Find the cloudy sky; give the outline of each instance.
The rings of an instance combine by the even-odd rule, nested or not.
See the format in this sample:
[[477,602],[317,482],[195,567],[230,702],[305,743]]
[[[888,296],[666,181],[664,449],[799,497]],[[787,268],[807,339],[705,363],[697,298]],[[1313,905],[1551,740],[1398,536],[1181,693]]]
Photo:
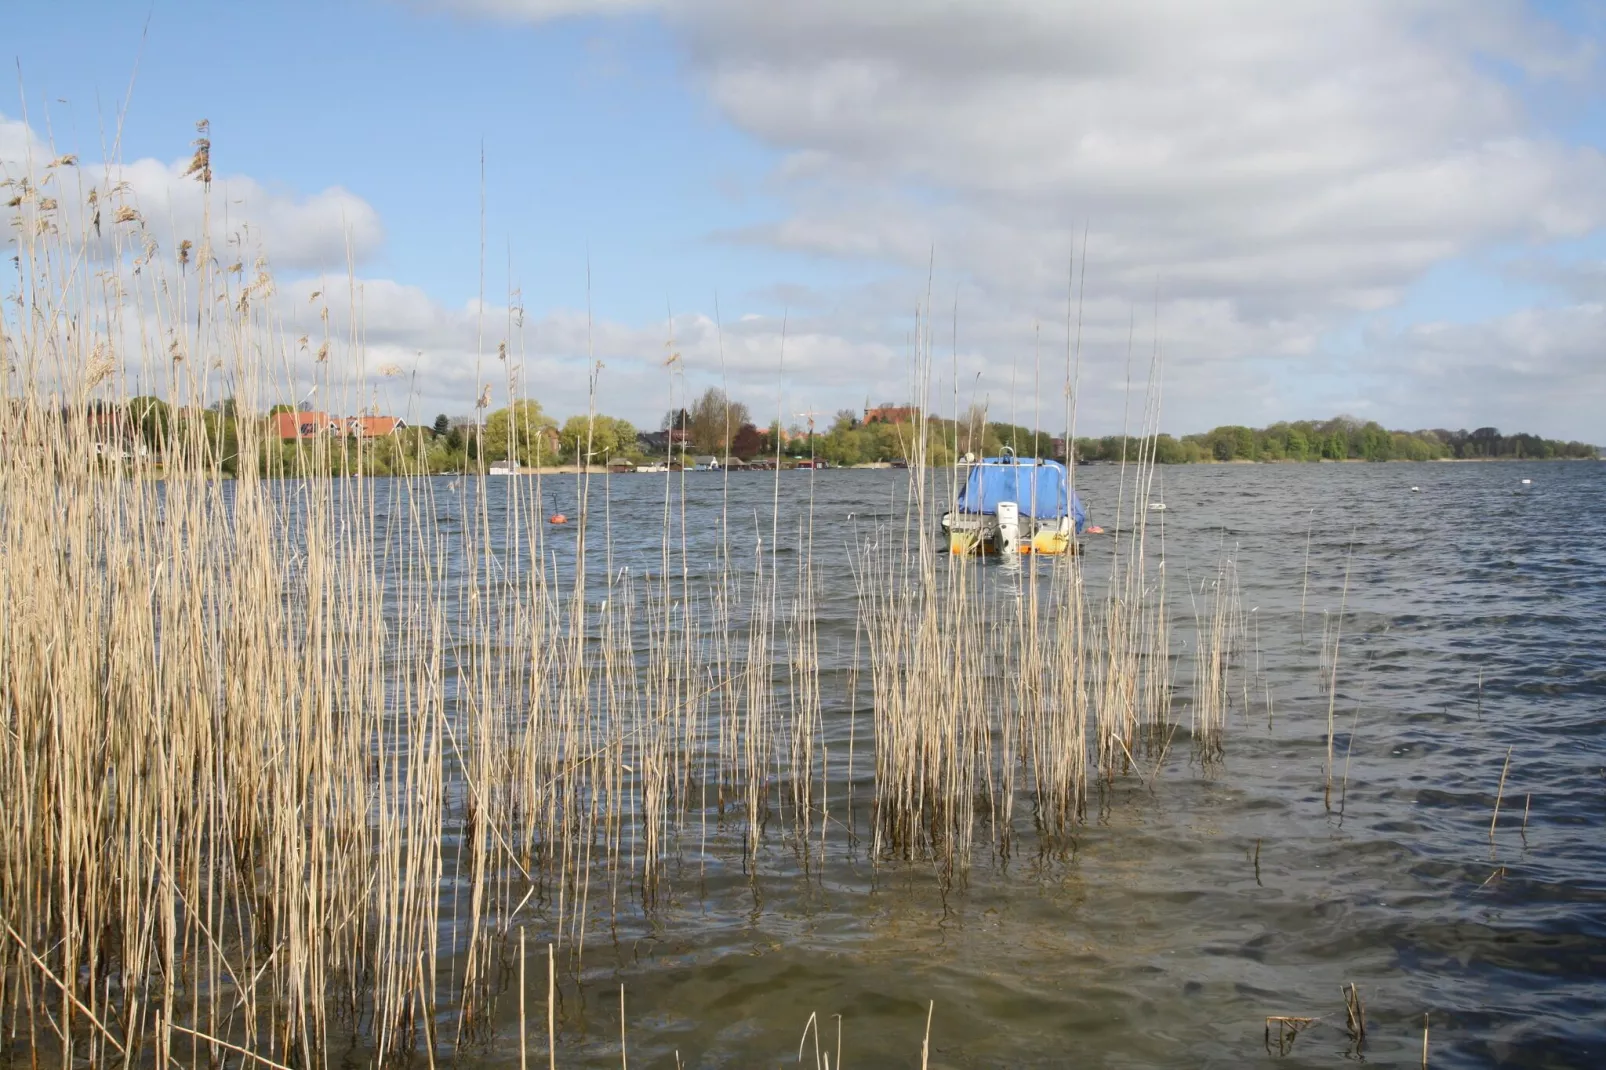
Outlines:
[[1163,428],[1176,432],[1347,413],[1401,427],[1489,425],[1606,443],[1606,8],[1593,2],[1521,3],[1492,0],[1127,0],[810,0],[417,0],[250,4],[57,0],[11,12],[5,37],[22,75],[0,92],[0,166],[15,172],[30,151],[117,159],[147,218],[165,220],[173,239],[199,225],[196,184],[181,180],[197,118],[212,121],[213,163],[234,229],[246,223],[266,247],[292,318],[314,289],[358,293],[370,366],[416,367],[413,395],[392,402],[415,416],[468,412],[499,340],[512,337],[523,388],[559,416],[585,408],[587,353],[601,360],[601,408],[655,426],[671,394],[723,380],[758,413],[828,410],[908,398],[916,317],[928,306],[943,409],[954,393],[1057,426],[1072,304],[1081,323],[1080,431],[1115,432],[1143,406],[1125,385],[1163,355]]

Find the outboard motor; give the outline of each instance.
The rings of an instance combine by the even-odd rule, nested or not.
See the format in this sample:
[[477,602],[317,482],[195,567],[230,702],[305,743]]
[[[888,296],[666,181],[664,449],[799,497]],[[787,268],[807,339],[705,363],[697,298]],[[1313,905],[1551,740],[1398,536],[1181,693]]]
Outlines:
[[998,542],[1000,551],[1005,554],[1015,555],[1019,553],[1020,533],[1020,526],[1018,502],[1000,501],[997,506],[996,515],[998,530]]

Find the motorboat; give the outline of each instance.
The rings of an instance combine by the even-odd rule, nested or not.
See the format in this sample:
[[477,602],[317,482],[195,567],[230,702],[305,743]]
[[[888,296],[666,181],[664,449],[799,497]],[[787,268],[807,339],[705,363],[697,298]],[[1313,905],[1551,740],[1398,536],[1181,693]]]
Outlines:
[[1006,446],[1002,456],[971,461],[954,510],[943,514],[940,524],[952,554],[984,553],[1057,555],[1076,552],[1076,538],[1086,525],[1086,511],[1068,481],[1066,466],[1048,459],[1018,457]]

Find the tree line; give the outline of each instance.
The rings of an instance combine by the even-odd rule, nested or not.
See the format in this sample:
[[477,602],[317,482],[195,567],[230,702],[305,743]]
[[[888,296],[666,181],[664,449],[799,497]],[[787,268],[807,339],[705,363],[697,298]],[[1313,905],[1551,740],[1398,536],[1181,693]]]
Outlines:
[[[266,475],[305,471],[310,464],[332,473],[462,472],[509,460],[528,466],[559,465],[606,466],[610,461],[683,460],[708,456],[743,460],[815,458],[835,466],[912,461],[922,432],[927,464],[944,466],[963,456],[999,456],[1007,447],[1018,455],[1067,459],[1066,439],[1022,425],[995,420],[977,405],[952,418],[922,415],[914,406],[883,405],[863,412],[841,409],[827,421],[813,416],[784,428],[778,420],[757,427],[747,406],[712,387],[690,404],[665,413],[656,432],[641,433],[627,420],[602,414],[576,414],[559,423],[531,398],[476,418],[438,416],[428,424],[363,442],[332,434],[319,450],[309,450],[305,441],[281,440],[269,428],[259,439],[258,469]],[[1534,459],[1599,459],[1594,445],[1484,427],[1473,430],[1388,430],[1376,422],[1341,416],[1329,420],[1280,422],[1261,429],[1231,424],[1193,435],[1077,437],[1070,455],[1083,462],[1118,462],[1151,457],[1160,464],[1231,462]],[[225,473],[240,469],[238,413],[231,398],[202,411],[173,409],[160,398],[145,396],[121,404],[122,428],[154,452],[205,449],[217,457]]]
[[[1319,461],[1462,460],[1497,459],[1598,459],[1598,447],[1580,442],[1547,439],[1527,433],[1505,435],[1491,426],[1472,431],[1439,429],[1408,431],[1386,429],[1376,422],[1341,416],[1325,421],[1280,422],[1261,429],[1231,424],[1178,439],[1162,433],[1153,440],[1154,458],[1159,463]],[[1138,439],[1109,436],[1098,439],[1077,439],[1075,452],[1082,459],[1111,461],[1138,456]]]

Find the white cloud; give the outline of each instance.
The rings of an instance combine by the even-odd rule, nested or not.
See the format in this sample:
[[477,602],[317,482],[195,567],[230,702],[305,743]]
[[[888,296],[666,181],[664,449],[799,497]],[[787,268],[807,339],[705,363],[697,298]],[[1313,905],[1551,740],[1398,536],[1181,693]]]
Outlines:
[[[207,191],[195,177],[185,176],[190,160],[165,162],[149,158],[103,164],[81,156],[75,166],[49,166],[71,149],[47,145],[21,121],[0,115],[0,177],[9,180],[27,179],[58,204],[52,216],[68,240],[82,238],[97,255],[110,254],[116,205],[135,208],[165,257],[174,255],[179,241],[188,239],[199,247],[208,212]],[[350,255],[358,264],[375,254],[385,235],[377,211],[362,198],[336,185],[306,196],[270,189],[250,177],[214,172],[210,195],[211,238],[220,263],[263,252],[279,267],[290,269],[344,268]],[[100,208],[99,232],[95,225],[95,206]]]
[[1474,324],[1428,323],[1413,325],[1395,336],[1377,339],[1378,358],[1372,370],[1378,381],[1378,398],[1393,411],[1409,408],[1416,397],[1433,398],[1435,411],[1443,415],[1435,426],[1467,427],[1494,423],[1509,431],[1558,426],[1570,436],[1598,442],[1602,439],[1601,399],[1606,396],[1606,360],[1602,360],[1602,339],[1606,339],[1606,303],[1597,300],[1551,308],[1530,308]]
[[[1090,231],[1081,336],[1084,431],[1119,429],[1130,359],[1138,382],[1157,343],[1166,357],[1167,429],[1326,414],[1342,406],[1400,425],[1488,423],[1600,439],[1606,390],[1591,347],[1606,323],[1587,266],[1568,270],[1573,304],[1487,320],[1360,330],[1359,348],[1330,343],[1395,306],[1427,269],[1495,245],[1522,244],[1534,251],[1529,278],[1547,278],[1547,246],[1597,232],[1606,220],[1606,161],[1598,147],[1543,132],[1510,78],[1574,86],[1597,72],[1593,42],[1574,40],[1502,0],[1359,0],[1341,5],[1280,0],[1144,0],[1120,5],[1034,0],[756,4],[734,0],[431,0],[472,15],[533,20],[657,11],[681,37],[693,78],[732,123],[782,155],[767,189],[787,208],[777,220],[718,236],[889,269],[878,283],[802,291],[781,278],[760,281],[759,295],[794,305],[784,329],[771,315],[728,315],[722,338],[707,315],[679,316],[672,325],[594,323],[572,310],[530,310],[519,341],[503,308],[455,307],[396,281],[364,279],[358,289],[361,359],[339,340],[332,363],[347,406],[375,403],[416,416],[469,412],[481,382],[507,395],[496,343],[509,336],[521,386],[559,416],[585,409],[589,353],[602,361],[603,409],[652,424],[671,395],[723,380],[760,415],[910,398],[911,336],[933,256],[939,403],[960,383],[962,396],[1036,408],[1027,385],[1042,375],[1044,408],[1056,408],[1066,349],[1067,261]],[[372,206],[338,186],[307,196],[280,193],[242,176],[215,180],[213,242],[261,242],[278,270],[344,272],[349,245],[359,265],[384,239]],[[201,189],[178,162],[143,159],[117,168],[79,167],[63,212],[81,211],[83,190],[122,182],[168,254],[201,227]],[[290,336],[322,337],[311,290],[329,288],[332,337],[348,337],[346,281],[282,283]],[[36,168],[51,155],[20,122],[0,116],[0,166],[12,175],[31,152]],[[300,391],[315,381],[314,343],[288,356]],[[958,356],[949,357],[949,303],[957,303]],[[684,375],[672,378],[663,359],[679,351]],[[379,376],[386,365],[419,372],[416,378]]]
[[[1116,5],[1049,0],[956,0],[950,3],[838,0],[782,5],[729,0],[664,0],[661,12],[683,41],[694,77],[731,122],[785,157],[770,182],[789,207],[780,220],[730,236],[812,254],[893,265],[918,293],[931,252],[964,279],[970,337],[995,353],[1020,345],[1035,318],[1052,318],[1064,304],[1066,260],[1090,226],[1091,360],[1107,371],[1123,363],[1125,327],[1133,308],[1156,304],[1179,388],[1168,390],[1174,424],[1230,409],[1231,397],[1187,369],[1251,357],[1340,363],[1359,377],[1367,364],[1322,352],[1324,338],[1398,302],[1430,267],[1502,243],[1545,244],[1590,234],[1606,223],[1606,160],[1599,148],[1544,131],[1529,112],[1518,81],[1575,88],[1598,74],[1598,49],[1505,0],[1358,0],[1342,4],[1270,0],[1142,0]],[[616,5],[479,0],[472,8],[525,19],[612,11]],[[1310,400],[1294,383],[1280,399],[1290,414]],[[1400,408],[1428,419],[1438,401],[1425,396]],[[1468,404],[1498,409],[1504,398],[1491,392]],[[1572,384],[1551,384],[1559,412]]]
[[[1043,286],[1034,265],[1045,249],[1067,250],[1071,228],[1082,219],[1110,239],[1100,266],[1104,283],[1141,287],[1158,272],[1177,296],[1228,296],[1245,302],[1250,316],[1354,307],[1357,292],[1386,300],[1438,260],[1497,238],[1539,240],[1585,233],[1606,218],[1606,163],[1598,151],[1531,138],[1516,95],[1460,50],[1460,33],[1446,33],[1435,4],[959,4],[913,7],[825,3],[788,7],[784,16],[738,4],[690,4],[683,13],[692,51],[713,97],[739,126],[793,155],[788,175],[804,192],[799,211],[774,238],[814,252],[875,252],[910,260],[905,221],[894,214],[882,228],[856,217],[865,185],[887,199],[911,184],[939,191],[948,206],[935,236],[947,254],[999,287]],[[1477,22],[1479,5],[1457,5],[1454,13]],[[928,204],[903,197],[911,213],[930,215]],[[837,231],[852,234],[853,246],[832,245]]]
[[[491,388],[493,408],[506,404],[510,393],[538,400],[558,418],[588,410],[588,372],[593,360],[601,362],[597,403],[601,410],[654,428],[667,408],[710,386],[723,385],[748,405],[762,423],[829,400],[813,389],[820,378],[846,382],[861,369],[896,367],[897,355],[879,342],[856,342],[794,322],[785,331],[786,374],[781,371],[782,323],[754,315],[720,327],[708,316],[688,313],[669,323],[640,327],[605,321],[588,322],[583,311],[559,309],[524,316],[501,306],[444,306],[418,288],[380,279],[341,278],[302,279],[281,287],[277,298],[288,338],[287,371],[276,384],[280,393],[299,397],[318,382],[324,403],[345,410],[372,404],[416,418],[470,414],[481,389]],[[882,383],[894,398],[905,396],[904,383]],[[326,363],[316,359],[324,337],[332,340]]]

